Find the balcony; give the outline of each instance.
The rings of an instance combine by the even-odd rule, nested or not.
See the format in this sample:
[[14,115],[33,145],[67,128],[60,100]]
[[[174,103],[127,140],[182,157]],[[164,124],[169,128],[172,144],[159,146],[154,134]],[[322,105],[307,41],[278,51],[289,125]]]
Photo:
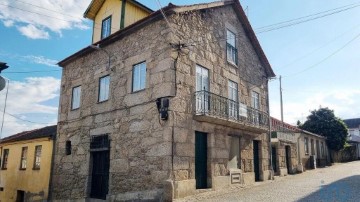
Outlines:
[[246,130],[252,132],[259,133],[268,132],[269,117],[267,113],[261,111],[248,106],[239,102],[234,101],[224,97],[203,90],[195,92],[194,97],[194,119],[199,121],[212,123],[226,126],[239,129]]

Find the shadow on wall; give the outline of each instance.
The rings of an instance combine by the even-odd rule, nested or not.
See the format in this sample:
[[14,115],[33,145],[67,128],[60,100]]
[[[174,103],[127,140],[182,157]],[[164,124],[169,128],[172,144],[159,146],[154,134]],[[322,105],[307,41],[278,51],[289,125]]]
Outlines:
[[326,184],[326,181],[321,181],[320,186],[320,190],[309,195],[297,201],[300,201],[298,202],[319,201],[357,201],[359,195],[360,179],[360,175],[356,175],[354,176],[348,177],[332,183],[330,184]]

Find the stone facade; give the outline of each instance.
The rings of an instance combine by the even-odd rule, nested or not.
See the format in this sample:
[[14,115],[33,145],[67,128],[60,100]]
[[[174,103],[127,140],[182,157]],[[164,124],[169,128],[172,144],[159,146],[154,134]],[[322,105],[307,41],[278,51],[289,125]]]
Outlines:
[[[266,78],[269,77],[238,17],[232,4],[219,2],[224,5],[205,9],[182,7],[174,7],[173,14],[168,16],[172,30],[168,26],[165,20],[158,18],[138,29],[133,28],[130,34],[121,37],[110,43],[105,43],[104,49],[110,53],[111,64],[108,70],[106,66],[108,59],[103,51],[91,51],[63,64],[59,118],[52,186],[52,197],[53,201],[66,199],[82,201],[91,197],[92,164],[94,164],[90,144],[94,136],[107,134],[111,141],[108,190],[106,199],[110,201],[133,200],[170,200],[192,194],[196,192],[195,131],[206,133],[207,139],[207,187],[217,189],[231,185],[229,162],[232,137],[239,137],[240,161],[238,170],[241,174],[242,182],[247,184],[255,182],[254,152],[258,152],[260,181],[271,179],[269,143],[270,139],[266,127],[250,126],[217,118],[200,120],[194,113],[194,100],[196,81],[196,65],[209,69],[210,92],[228,98],[228,79],[239,84],[239,99],[249,107],[251,103],[251,90],[259,93],[260,110],[268,113],[268,87]],[[133,65],[146,61],[146,88],[138,92],[132,92],[132,71]],[[236,32],[239,62],[237,66],[228,62],[226,58],[226,29]],[[99,78],[110,74],[110,96],[108,101],[97,103],[99,85]],[[156,102],[157,98],[168,98],[170,103],[168,120],[160,120]],[[81,85],[81,105],[79,109],[71,110],[72,88]],[[70,156],[66,154],[66,141],[71,141],[72,148]],[[168,44],[178,43],[187,45],[177,49]],[[258,143],[258,151],[254,151],[254,140]]]

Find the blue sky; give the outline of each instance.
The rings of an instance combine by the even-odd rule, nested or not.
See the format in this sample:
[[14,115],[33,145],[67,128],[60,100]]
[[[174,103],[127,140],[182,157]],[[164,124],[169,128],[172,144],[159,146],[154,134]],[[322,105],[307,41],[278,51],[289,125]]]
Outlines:
[[[61,73],[61,69],[54,64],[91,43],[92,23],[88,20],[81,18],[90,0],[56,0],[52,1],[42,0],[35,1],[27,0],[1,0],[0,5],[0,61],[6,62],[11,66],[1,74],[10,79],[7,113],[14,115],[20,119],[15,118],[7,114],[4,123],[3,136],[7,136],[18,132],[56,123]],[[335,110],[336,115],[342,118],[360,117],[360,90],[359,86],[360,64],[359,50],[360,44],[360,37],[352,41],[360,32],[360,6],[346,11],[312,21],[282,29],[256,34],[276,74],[283,76],[284,115],[285,121],[293,124],[298,120],[304,121],[310,110],[316,109],[320,106],[327,107]],[[356,3],[356,0],[294,0],[290,1],[282,0],[241,0],[243,7],[248,8],[247,12],[251,23],[256,32],[260,27]],[[273,116],[280,118],[279,85],[278,80],[273,80],[270,87],[271,111]],[[209,0],[174,0],[170,2],[178,5],[209,2]],[[144,4],[155,10],[159,9],[155,0],[139,0]],[[0,94],[0,110],[4,108],[5,89]],[[166,5],[171,1],[161,0],[162,6]],[[30,71],[32,73],[13,73]],[[34,71],[48,71],[39,73]],[[50,8],[46,10],[39,7]],[[304,69],[308,70],[298,74]]]

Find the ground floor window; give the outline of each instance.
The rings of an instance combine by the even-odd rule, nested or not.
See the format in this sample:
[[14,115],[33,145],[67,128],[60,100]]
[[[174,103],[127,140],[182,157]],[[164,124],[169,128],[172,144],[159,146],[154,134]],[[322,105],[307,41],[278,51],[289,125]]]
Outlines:
[[240,141],[240,137],[231,136],[230,143],[231,141],[229,156],[229,161],[228,165],[230,169],[241,169],[241,158]]

